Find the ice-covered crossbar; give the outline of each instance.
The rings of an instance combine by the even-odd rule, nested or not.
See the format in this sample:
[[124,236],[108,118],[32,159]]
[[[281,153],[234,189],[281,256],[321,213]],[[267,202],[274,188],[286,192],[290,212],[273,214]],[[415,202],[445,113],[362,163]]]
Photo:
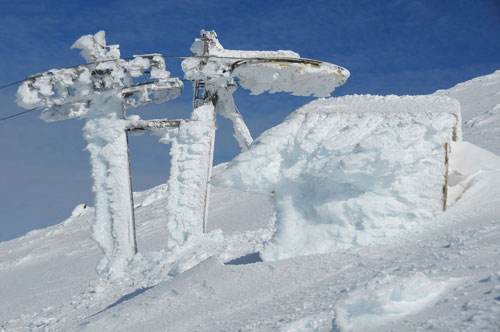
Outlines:
[[251,145],[250,149],[235,158],[224,172],[212,180],[218,186],[230,186],[257,193],[273,193],[277,217],[275,235],[262,254],[264,259],[271,260],[306,254],[329,252],[337,249],[383,242],[387,238],[425,222],[443,210],[444,188],[447,171],[445,143],[461,137],[459,102],[451,98],[431,96],[385,96],[355,95],[313,101],[293,113],[281,124],[265,132]]

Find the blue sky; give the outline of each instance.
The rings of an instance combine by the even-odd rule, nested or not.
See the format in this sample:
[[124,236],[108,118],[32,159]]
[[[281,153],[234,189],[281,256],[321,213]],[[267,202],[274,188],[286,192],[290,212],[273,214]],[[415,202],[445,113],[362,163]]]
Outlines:
[[[123,56],[156,52],[173,55],[189,55],[189,47],[201,29],[215,29],[223,46],[228,49],[268,50],[291,49],[305,57],[328,61],[348,68],[352,74],[347,84],[334,92],[334,96],[357,93],[386,94],[427,94],[500,69],[500,0],[442,0],[404,1],[373,0],[285,1],[172,1],[168,0],[128,1],[44,1],[0,0],[0,86],[46,70],[84,63],[78,52],[69,50],[70,45],[82,35],[105,30],[109,44],[119,44]],[[73,120],[48,124],[38,119],[36,112],[0,123],[0,241],[19,236],[27,231],[57,223],[68,217],[76,203],[93,204],[89,162],[81,132],[83,121]],[[241,88],[235,94],[236,102],[254,136],[279,123],[295,109],[313,99],[282,94],[251,96]],[[168,146],[159,144],[155,138],[145,135],[131,138],[131,161],[135,190],[143,190],[167,180],[169,169]],[[178,100],[161,105],[136,109],[144,118],[189,116],[191,102],[191,88],[187,85],[184,94]],[[236,155],[238,150],[227,121],[220,120],[217,135],[215,163],[227,161]],[[21,111],[14,103],[16,86],[0,90],[0,117]],[[167,60],[167,67],[174,75],[181,76],[180,60]]]

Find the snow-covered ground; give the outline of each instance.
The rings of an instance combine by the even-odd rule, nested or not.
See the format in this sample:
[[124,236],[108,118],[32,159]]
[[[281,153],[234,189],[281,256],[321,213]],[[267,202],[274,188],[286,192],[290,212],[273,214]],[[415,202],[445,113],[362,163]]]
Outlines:
[[470,142],[478,145],[500,156],[500,70],[498,70],[489,75],[483,76],[461,83],[450,89],[444,90],[438,90],[434,95],[446,95],[457,99],[460,103],[462,108],[463,125],[466,140]]
[[[194,237],[188,246],[166,249],[165,200],[167,189],[164,184],[135,195],[139,253],[120,277],[111,279],[96,276],[95,268],[102,254],[91,236],[91,227],[94,222],[93,207],[77,206],[71,216],[59,225],[31,232],[20,238],[0,243],[0,329],[7,331],[39,330],[58,331],[372,331],[500,331],[500,157],[488,151],[499,154],[500,70],[493,74],[464,83],[436,94],[458,98],[462,108],[464,142],[453,143],[451,147],[448,209],[420,227],[378,244],[280,260],[262,262],[257,254],[273,234],[274,208],[270,197],[214,187],[212,191],[207,236]],[[216,175],[224,169],[224,164],[213,170]]]

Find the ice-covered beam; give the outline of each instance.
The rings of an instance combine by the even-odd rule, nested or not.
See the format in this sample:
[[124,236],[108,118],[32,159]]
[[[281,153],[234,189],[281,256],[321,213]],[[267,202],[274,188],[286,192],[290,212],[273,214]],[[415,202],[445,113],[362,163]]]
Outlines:
[[262,254],[263,258],[270,260],[307,254],[327,252],[343,248],[379,243],[412,227],[422,226],[443,209],[443,191],[447,173],[445,144],[461,137],[459,103],[452,98],[429,96],[384,96],[356,95],[314,101],[294,112],[281,124],[263,133],[249,149],[235,158],[224,172],[211,182],[217,186],[230,186],[253,192],[273,194],[277,216],[275,235]]
[[148,130],[153,131],[158,129],[169,128],[176,128],[180,126],[181,120],[165,120],[161,119],[149,120],[144,120],[138,119],[134,121],[129,121],[126,130],[134,132],[135,131],[143,131]]

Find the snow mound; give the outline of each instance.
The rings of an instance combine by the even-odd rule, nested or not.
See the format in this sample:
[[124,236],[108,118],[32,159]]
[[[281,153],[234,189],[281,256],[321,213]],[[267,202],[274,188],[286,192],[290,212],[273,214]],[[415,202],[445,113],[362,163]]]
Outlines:
[[337,98],[316,100],[293,113],[281,124],[265,132],[251,145],[250,149],[234,159],[226,170],[212,180],[215,185],[233,187],[251,192],[273,194],[276,212],[276,233],[261,255],[266,260],[276,260],[305,254],[322,253],[348,247],[374,244],[430,219],[443,209],[443,189],[446,171],[444,143],[460,137],[460,107],[457,101],[447,97],[425,96],[385,96],[356,95]]

